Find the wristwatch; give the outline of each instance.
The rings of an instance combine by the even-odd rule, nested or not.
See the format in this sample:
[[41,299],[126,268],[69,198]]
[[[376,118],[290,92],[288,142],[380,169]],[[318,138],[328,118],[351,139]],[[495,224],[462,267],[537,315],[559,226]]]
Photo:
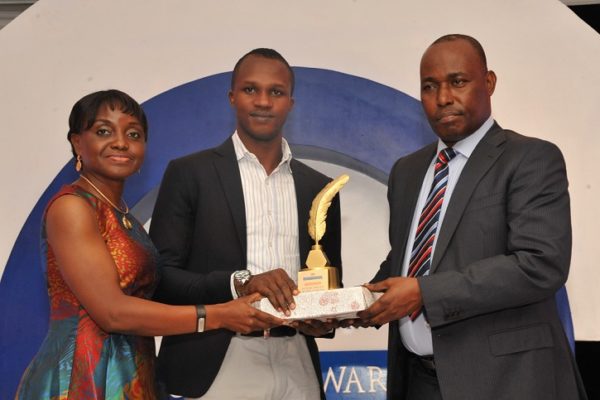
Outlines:
[[206,312],[205,306],[203,305],[196,305],[197,323],[197,327],[196,332],[200,333],[204,332],[205,328]]
[[252,277],[251,271],[247,270],[239,270],[233,273],[234,284],[235,288],[238,295],[241,296],[245,295],[244,288],[249,282]]

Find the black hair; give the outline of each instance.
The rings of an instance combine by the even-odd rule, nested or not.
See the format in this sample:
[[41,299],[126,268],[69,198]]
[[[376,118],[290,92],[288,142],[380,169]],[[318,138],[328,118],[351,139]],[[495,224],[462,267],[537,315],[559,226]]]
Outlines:
[[[73,134],[79,134],[93,126],[100,108],[104,106],[108,106],[112,110],[118,109],[124,113],[135,117],[141,123],[144,133],[144,140],[147,141],[148,135],[148,125],[146,116],[141,106],[129,95],[121,91],[114,89],[99,91],[86,95],[74,104],[69,117],[69,130],[67,136],[69,142]],[[75,157],[77,156],[72,145],[71,146],[72,152]]]
[[432,44],[433,45],[444,42],[448,42],[458,40],[463,40],[468,42],[478,54],[486,71],[487,71],[487,59],[483,48],[479,41],[472,37],[464,34],[447,34],[435,40]]
[[234,67],[231,79],[231,90],[233,90],[234,83],[238,72],[240,67],[242,63],[247,57],[252,56],[257,56],[275,60],[282,62],[287,68],[290,74],[291,88],[291,95],[293,95],[295,84],[295,76],[293,71],[286,59],[278,52],[275,50],[267,48],[256,48],[247,53],[238,60]]

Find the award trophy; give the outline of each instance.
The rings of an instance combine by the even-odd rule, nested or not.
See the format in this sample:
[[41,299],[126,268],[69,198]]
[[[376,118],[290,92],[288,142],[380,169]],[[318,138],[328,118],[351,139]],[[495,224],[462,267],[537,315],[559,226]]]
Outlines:
[[326,232],[326,224],[327,212],[334,197],[349,180],[349,175],[343,174],[325,186],[318,194],[313,201],[309,214],[308,229],[309,234],[315,242],[308,255],[306,262],[306,268],[302,269],[298,274],[298,288],[300,292],[320,291],[340,288],[340,281],[337,268],[329,265],[329,261],[319,242]]
[[274,309],[268,299],[264,298],[254,305],[261,310],[286,320],[328,319],[332,318],[339,319],[356,318],[356,313],[369,307],[381,294],[376,294],[361,286],[346,288],[341,288],[338,269],[329,265],[329,261],[319,242],[323,237],[326,231],[326,222],[327,212],[334,197],[349,180],[349,175],[343,174],[326,185],[317,195],[313,201],[309,215],[308,230],[309,234],[315,243],[310,250],[306,262],[306,268],[300,270],[298,274],[298,288],[300,292],[294,299],[296,306],[289,317]]

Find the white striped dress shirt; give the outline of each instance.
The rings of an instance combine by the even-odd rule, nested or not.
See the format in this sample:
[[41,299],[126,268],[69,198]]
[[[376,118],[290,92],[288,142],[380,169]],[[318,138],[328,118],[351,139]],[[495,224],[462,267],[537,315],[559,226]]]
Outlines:
[[295,282],[300,266],[298,228],[298,215],[295,188],[290,163],[292,156],[287,140],[282,139],[282,158],[279,164],[272,173],[268,175],[256,156],[247,149],[235,131],[232,137],[235,151],[240,171],[245,207],[247,243],[247,268],[253,275],[269,271],[278,268],[283,268]]

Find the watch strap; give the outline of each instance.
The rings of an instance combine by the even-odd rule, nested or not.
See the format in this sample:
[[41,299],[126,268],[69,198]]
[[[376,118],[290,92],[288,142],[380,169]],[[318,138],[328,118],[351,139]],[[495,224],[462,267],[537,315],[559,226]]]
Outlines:
[[205,306],[203,305],[197,304],[199,305],[196,305],[197,327],[196,332],[202,333],[205,329],[206,311]]

